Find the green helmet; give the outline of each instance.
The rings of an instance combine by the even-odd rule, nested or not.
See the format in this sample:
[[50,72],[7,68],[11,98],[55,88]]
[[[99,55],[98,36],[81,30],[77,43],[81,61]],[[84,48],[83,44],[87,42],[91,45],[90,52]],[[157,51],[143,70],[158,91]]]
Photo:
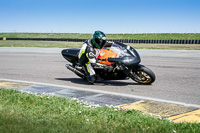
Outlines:
[[94,35],[93,33],[92,43],[96,48],[101,49],[104,45],[106,43],[106,39],[107,39],[105,34],[103,32],[99,31],[95,31]]

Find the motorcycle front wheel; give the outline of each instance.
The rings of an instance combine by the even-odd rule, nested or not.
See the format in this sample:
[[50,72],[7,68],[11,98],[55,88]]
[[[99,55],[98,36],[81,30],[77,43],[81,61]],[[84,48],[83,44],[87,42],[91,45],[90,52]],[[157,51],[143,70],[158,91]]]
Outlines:
[[154,82],[156,78],[154,73],[148,68],[144,66],[140,65],[140,67],[130,73],[129,76],[131,79],[141,84],[150,84]]

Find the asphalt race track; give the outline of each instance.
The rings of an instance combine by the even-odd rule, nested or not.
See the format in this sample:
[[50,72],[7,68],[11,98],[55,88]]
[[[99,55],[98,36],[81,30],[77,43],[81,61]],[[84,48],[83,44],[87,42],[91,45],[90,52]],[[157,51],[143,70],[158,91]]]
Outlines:
[[83,80],[75,75],[74,73],[66,69],[65,65],[67,62],[59,52],[63,49],[55,48],[4,48],[0,48],[0,79],[8,79],[29,81],[61,85],[72,86],[94,90],[100,90],[119,93],[152,98],[159,99],[167,100],[189,104],[200,105],[200,51],[190,50],[189,51],[185,50],[137,50],[141,56],[142,62],[140,63],[151,69],[156,75],[156,81],[151,85],[141,85],[131,80],[105,81],[99,81],[93,85],[88,84],[87,81]]

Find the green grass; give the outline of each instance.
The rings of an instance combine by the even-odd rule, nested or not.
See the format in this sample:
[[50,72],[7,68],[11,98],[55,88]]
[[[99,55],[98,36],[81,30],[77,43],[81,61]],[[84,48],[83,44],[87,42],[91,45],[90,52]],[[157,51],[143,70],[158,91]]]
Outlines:
[[132,34],[134,35],[130,34],[112,34],[110,35],[109,33],[107,37],[113,39],[128,39],[149,40],[199,40],[200,38],[200,33],[195,33],[197,34],[193,33],[184,34],[172,33],[173,34],[167,33],[158,33],[154,34]]
[[[187,33],[183,34],[175,33],[157,33],[153,34],[106,34],[108,39],[136,39],[143,40],[147,39],[162,40],[200,40],[200,33]],[[92,37],[92,34],[88,34],[72,33],[0,33],[0,39],[1,37],[16,38],[72,38],[87,39]]]
[[37,47],[52,48],[80,48],[82,46],[83,42],[72,42],[56,41],[31,41],[27,40],[23,41],[19,40],[12,41],[14,40],[8,40],[4,41],[0,40],[0,47]]
[[91,133],[102,132],[119,132],[125,133],[130,132],[137,133],[174,133],[172,132],[181,133],[196,133],[200,131],[200,123],[174,123],[164,119],[160,119],[152,117],[135,110],[131,110],[125,111],[110,107],[91,107],[82,103],[72,100],[59,97],[37,96],[36,95],[19,92],[14,90],[0,89],[0,132],[13,133],[20,132],[24,133],[25,132],[31,133],[50,132],[54,133],[57,132],[62,133],[87,132]]
[[[0,47],[37,47],[54,48],[81,48],[83,42],[73,42],[55,41],[27,41],[29,40],[24,41],[16,40],[17,41],[8,40],[4,41],[0,40]],[[127,45],[129,45],[137,49],[166,49],[183,50],[200,50],[200,45],[198,44],[132,44],[128,43]]]
[[[107,38],[110,39],[140,39],[138,40],[149,39],[168,40],[172,39],[177,40],[177,39],[182,40],[190,39],[191,40],[200,40],[200,33],[177,34],[176,33],[170,34],[165,33],[159,34],[107,34]],[[4,41],[0,40],[0,47],[40,47],[67,48],[79,48],[81,47],[83,42],[73,42],[53,41],[36,41],[24,40],[26,41],[18,40],[14,41],[10,40]],[[89,34],[69,33],[0,33],[0,38],[2,37],[15,38],[75,38],[84,39],[91,38],[93,34]],[[132,46],[137,49],[166,49],[185,50],[200,50],[200,45],[198,44],[130,44],[130,43],[126,45],[128,45]]]

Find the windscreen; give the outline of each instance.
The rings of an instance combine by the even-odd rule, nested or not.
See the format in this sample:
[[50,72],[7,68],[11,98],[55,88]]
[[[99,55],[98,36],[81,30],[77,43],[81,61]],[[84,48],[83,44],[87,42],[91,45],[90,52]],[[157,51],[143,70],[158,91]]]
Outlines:
[[115,43],[110,44],[112,45],[108,45],[103,48],[103,49],[107,49],[112,51],[116,53],[117,55],[116,59],[117,58],[120,58],[126,56],[130,56],[130,55],[127,50],[127,49]]

